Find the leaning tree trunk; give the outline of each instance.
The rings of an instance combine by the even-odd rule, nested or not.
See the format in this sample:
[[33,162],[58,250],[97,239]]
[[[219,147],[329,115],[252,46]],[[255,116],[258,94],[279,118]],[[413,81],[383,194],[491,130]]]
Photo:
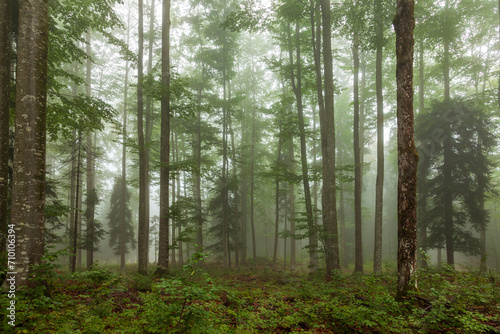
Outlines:
[[416,214],[417,204],[417,171],[418,155],[415,147],[414,134],[413,93],[413,63],[414,43],[413,32],[415,24],[414,11],[414,0],[398,0],[396,12],[393,22],[396,34],[396,50],[397,62],[396,66],[397,88],[397,125],[398,147],[398,270],[397,293],[396,297],[399,301],[406,295],[416,270],[417,226]]
[[[311,271],[316,272],[318,265],[317,242],[310,236],[314,235],[316,228],[314,225],[314,221],[311,198],[307,160],[307,154],[306,143],[304,114],[303,110],[302,95],[301,61],[300,42],[300,27],[299,22],[296,22],[295,32],[296,54],[296,76],[293,72],[291,80],[293,90],[295,94],[297,102],[300,144],[300,150],[302,173],[302,178],[304,190],[304,194],[309,237],[309,247],[310,261],[309,266]],[[290,25],[288,25],[289,54],[290,62],[293,65],[293,58]]]
[[[161,154],[160,159],[161,163],[160,172],[160,204],[159,243],[158,266],[157,274],[162,275],[168,272],[169,262],[169,182],[169,161],[170,141],[169,137],[170,129],[170,95],[168,91],[162,94],[161,105]],[[170,65],[169,54],[170,32],[170,0],[163,0],[162,25],[162,83],[164,87],[170,87]]]
[[18,287],[24,286],[35,287],[37,283],[28,279],[35,276],[35,266],[40,264],[44,250],[44,235],[45,179],[46,129],[47,73],[48,45],[48,33],[49,21],[47,1],[19,1],[19,24],[17,57],[15,131],[12,202],[12,221],[15,225],[16,247],[16,267],[8,270],[17,271],[16,282]]
[[0,1],[0,257],[3,257],[7,244],[8,204],[9,180],[8,166],[9,152],[9,119],[10,97],[10,71],[11,59],[10,44],[11,28],[11,8],[9,0]]
[[377,167],[376,190],[375,219],[374,252],[374,264],[373,269],[374,273],[381,273],[382,269],[382,232],[383,210],[383,194],[384,172],[384,123],[382,81],[383,75],[382,71],[383,41],[383,25],[382,0],[375,0],[376,41],[376,87],[377,109]]

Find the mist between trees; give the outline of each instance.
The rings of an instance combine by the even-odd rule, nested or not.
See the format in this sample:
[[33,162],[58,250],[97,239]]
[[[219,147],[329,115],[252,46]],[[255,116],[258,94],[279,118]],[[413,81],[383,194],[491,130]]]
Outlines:
[[350,272],[379,274],[398,263],[398,299],[406,295],[416,269],[445,264],[462,268],[500,269],[500,224],[497,218],[498,190],[498,114],[500,101],[499,2],[490,0],[470,1],[331,1],[326,0],[222,1],[69,1],[55,0],[34,5],[26,1],[0,1],[0,18],[0,191],[2,247],[7,247],[7,224],[16,224],[18,285],[34,286],[32,266],[39,264],[48,247],[70,250],[62,263],[70,272],[89,270],[96,264],[130,266],[144,275],[153,268],[159,277],[184,264],[191,255],[202,250],[211,252],[210,260],[226,268],[257,266],[325,274],[326,280]]

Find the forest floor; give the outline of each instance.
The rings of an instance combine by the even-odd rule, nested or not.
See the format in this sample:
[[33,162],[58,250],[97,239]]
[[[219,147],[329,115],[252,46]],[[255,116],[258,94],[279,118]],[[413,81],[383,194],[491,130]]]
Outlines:
[[288,333],[292,332],[313,333],[500,333],[500,274],[474,271],[456,271],[450,268],[419,270],[418,275],[418,288],[401,303],[394,300],[396,277],[395,270],[390,268],[380,275],[353,275],[349,272],[336,277],[330,282],[325,282],[322,272],[312,275],[302,270],[292,271],[274,271],[269,265],[249,266],[236,269],[225,269],[216,263],[196,264],[202,256],[184,267],[173,270],[168,278],[157,279],[152,275],[125,274],[98,266],[91,271],[69,274],[48,266],[43,268],[46,282],[38,289],[29,293],[18,291],[16,297],[16,327],[9,326],[5,313],[9,304],[6,291],[2,291],[0,298],[2,321],[0,332],[9,333],[243,333]]

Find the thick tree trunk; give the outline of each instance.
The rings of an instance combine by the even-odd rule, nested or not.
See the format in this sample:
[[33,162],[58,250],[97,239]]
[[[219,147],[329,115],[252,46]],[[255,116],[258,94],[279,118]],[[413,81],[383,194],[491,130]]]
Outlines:
[[[168,91],[162,95],[161,106],[161,154],[160,158],[161,162],[160,173],[160,221],[158,267],[157,274],[162,275],[168,272],[169,264],[169,185],[169,161],[170,141],[169,137],[170,131],[170,95]],[[162,25],[162,83],[165,88],[170,87],[170,63],[169,54],[170,32],[170,0],[163,0]]]
[[354,184],[354,209],[355,241],[355,265],[354,272],[359,273],[363,273],[362,223],[361,196],[361,173],[360,154],[359,131],[359,69],[360,65],[359,56],[359,36],[357,30],[354,33],[353,47],[354,79],[354,122],[353,131],[354,141],[353,139],[354,147],[354,173],[355,177]]
[[9,129],[10,89],[10,77],[11,55],[11,7],[10,0],[2,0],[0,3],[0,257],[3,257],[7,246],[8,218],[9,170],[8,168],[9,154]]
[[17,56],[15,132],[12,201],[12,221],[15,225],[16,247],[16,285],[33,287],[38,283],[28,280],[35,275],[33,266],[40,264],[44,249],[45,166],[46,141],[47,66],[48,52],[48,1],[19,1],[19,24]]
[[327,279],[330,279],[334,270],[340,270],[337,218],[336,199],[335,155],[335,134],[334,111],[333,58],[332,57],[331,37],[330,0],[321,0],[323,49],[325,90],[325,105],[323,118],[320,116],[321,129],[322,157],[323,161],[322,168],[323,179],[322,202],[325,250],[326,264],[326,273]]
[[383,23],[382,0],[375,0],[376,43],[376,88],[377,110],[377,168],[376,191],[375,217],[374,252],[374,265],[373,269],[374,273],[381,273],[382,269],[382,233],[383,211],[384,165],[384,122],[382,82],[383,75],[382,71],[383,41]]
[[397,63],[396,67],[397,87],[397,115],[398,155],[398,270],[397,293],[396,297],[399,301],[406,295],[416,271],[416,257],[417,223],[416,218],[417,200],[416,196],[417,186],[417,171],[418,155],[415,147],[414,136],[413,91],[413,63],[414,43],[413,32],[415,24],[414,11],[414,0],[397,0],[396,14],[393,21],[396,34],[396,49]]

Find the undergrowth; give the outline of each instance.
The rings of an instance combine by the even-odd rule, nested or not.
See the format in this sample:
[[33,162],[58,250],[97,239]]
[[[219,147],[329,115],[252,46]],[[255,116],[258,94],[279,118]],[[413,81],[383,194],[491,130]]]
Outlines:
[[323,276],[294,271],[274,271],[269,268],[251,267],[227,270],[213,263],[205,263],[206,254],[198,251],[182,268],[172,270],[169,276],[160,279],[153,276],[153,270],[149,275],[123,274],[97,266],[90,271],[72,274],[62,273],[54,264],[55,257],[48,258],[42,267],[43,283],[36,291],[18,291],[16,298],[16,328],[9,325],[5,314],[9,301],[4,290],[0,297],[0,304],[3,321],[0,325],[0,331],[7,333],[223,333],[288,333],[292,332],[315,333],[500,333],[500,275],[496,273],[482,273],[473,270],[457,271],[451,268],[419,270],[418,275],[418,289],[414,291],[402,302],[396,302],[394,296],[396,277],[392,270],[380,275],[337,275],[331,282],[325,282]]

